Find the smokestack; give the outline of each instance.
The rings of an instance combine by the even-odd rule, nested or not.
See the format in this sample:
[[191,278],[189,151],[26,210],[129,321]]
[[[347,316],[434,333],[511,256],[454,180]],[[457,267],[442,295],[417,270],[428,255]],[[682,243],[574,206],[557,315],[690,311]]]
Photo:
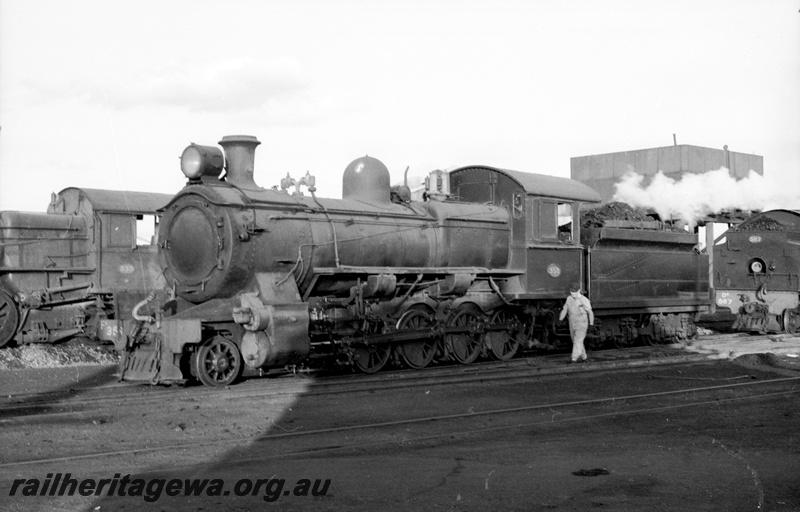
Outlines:
[[227,181],[238,187],[248,189],[260,189],[253,180],[254,166],[254,159],[255,149],[260,143],[255,136],[243,135],[235,135],[231,136],[224,136],[219,143],[225,151],[226,159]]

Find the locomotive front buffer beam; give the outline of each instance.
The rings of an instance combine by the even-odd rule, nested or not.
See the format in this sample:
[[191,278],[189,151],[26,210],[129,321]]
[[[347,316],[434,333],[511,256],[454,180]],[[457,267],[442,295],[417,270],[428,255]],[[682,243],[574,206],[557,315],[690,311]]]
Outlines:
[[[181,368],[181,361],[184,347],[190,344],[196,344],[201,338],[201,322],[191,319],[167,319],[154,331],[149,331],[153,326],[130,322],[131,335],[119,337],[125,339],[122,350],[118,350],[121,355],[119,366],[119,380],[157,383],[185,382],[187,378]],[[153,343],[141,343],[146,339],[152,339]]]
[[120,380],[157,383],[182,382],[193,377],[208,385],[225,385],[237,380],[245,366],[252,370],[283,366],[303,361],[310,351],[308,305],[300,300],[294,281],[282,279],[278,274],[259,273],[250,292],[244,292],[228,299],[217,299],[189,307],[173,316],[166,316],[164,308],[159,308],[154,317],[134,315],[137,319],[109,332],[122,356],[120,363]]

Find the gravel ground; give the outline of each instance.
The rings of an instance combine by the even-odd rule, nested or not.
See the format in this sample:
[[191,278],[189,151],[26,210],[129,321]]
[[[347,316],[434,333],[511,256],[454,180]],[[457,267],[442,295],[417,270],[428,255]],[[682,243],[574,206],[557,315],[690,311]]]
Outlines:
[[[66,393],[58,403],[40,411],[9,411],[0,416],[0,427],[5,443],[0,471],[0,510],[187,510],[349,510],[366,511],[445,510],[462,511],[507,510],[705,510],[709,511],[800,510],[800,396],[792,391],[797,381],[773,384],[768,381],[800,373],[776,366],[771,356],[754,355],[656,367],[591,371],[591,361],[562,375],[370,391],[338,395],[314,394],[314,378],[255,379],[210,393],[206,388],[118,386],[108,402],[87,401],[72,408],[69,403],[89,393]],[[68,473],[79,479],[141,479],[148,482],[209,478],[224,482],[229,495],[168,496],[163,488],[150,502],[141,495],[39,496],[9,495],[16,479],[43,481],[55,473]],[[271,487],[238,497],[232,487],[245,479],[284,482],[280,493],[267,494]],[[270,436],[369,423],[386,424],[378,428],[279,438]],[[331,485],[323,496],[293,494],[302,479]],[[469,418],[391,425],[408,418],[466,413]],[[477,412],[538,405],[545,406],[513,415],[471,415]],[[599,398],[650,395],[654,398],[593,402]],[[743,383],[742,387],[711,391],[704,388]],[[686,394],[662,394],[685,388],[698,389]],[[90,396],[108,396],[109,390],[97,389]],[[47,373],[64,369],[31,370]]]
[[83,365],[101,365],[116,364],[118,359],[111,346],[107,345],[103,346],[89,343],[85,343],[79,340],[71,340],[65,343],[53,344],[36,344],[0,349],[0,370],[11,370],[31,368],[52,368]]

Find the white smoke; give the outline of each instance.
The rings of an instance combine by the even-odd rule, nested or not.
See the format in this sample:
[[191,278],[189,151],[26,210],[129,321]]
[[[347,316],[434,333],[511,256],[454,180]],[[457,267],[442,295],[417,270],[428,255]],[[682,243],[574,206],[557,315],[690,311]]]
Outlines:
[[729,170],[723,167],[718,170],[697,174],[686,174],[676,181],[659,171],[647,186],[643,186],[645,176],[631,172],[624,175],[619,183],[615,184],[616,191],[613,200],[627,203],[635,207],[653,208],[663,219],[681,219],[691,226],[695,225],[698,218],[710,214],[737,209],[743,210],[800,209],[800,191],[795,190],[776,180],[771,180],[751,170],[745,178],[737,180],[729,174]]

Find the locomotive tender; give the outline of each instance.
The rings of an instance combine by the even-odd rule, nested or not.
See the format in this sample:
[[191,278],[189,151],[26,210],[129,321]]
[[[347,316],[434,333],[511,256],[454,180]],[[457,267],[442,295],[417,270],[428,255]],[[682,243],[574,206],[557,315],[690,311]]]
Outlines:
[[53,195],[46,213],[10,211],[0,212],[0,348],[10,343],[49,343],[76,336],[92,339],[102,338],[105,319],[113,320],[109,327],[116,325],[115,321],[127,316],[135,304],[145,298],[150,291],[163,289],[165,283],[158,265],[156,248],[149,240],[137,241],[137,228],[154,231],[157,225],[156,210],[167,203],[171,196],[166,194],[115,191],[69,187]]
[[625,342],[641,336],[653,341],[693,335],[692,316],[708,308],[708,278],[690,235],[616,227],[580,232],[580,206],[599,201],[597,192],[574,180],[480,166],[466,166],[448,172],[450,195],[430,194],[426,201],[410,201],[407,187],[391,187],[388,168],[368,155],[354,160],[344,170],[342,199],[317,198],[312,176],[301,179],[311,196],[286,190],[295,182],[286,177],[281,190],[260,188],[253,180],[255,148],[260,142],[253,136],[223,136],[221,148],[192,144],[184,150],[180,165],[189,182],[164,208],[157,244],[169,296],[136,306],[135,317],[146,321],[118,322],[116,344],[121,353],[121,379],[133,381],[172,382],[195,378],[207,385],[229,385],[246,370],[251,374],[302,363],[310,358],[333,358],[367,373],[377,372],[390,360],[418,370],[436,359],[470,363],[483,354],[503,361],[514,356],[521,344],[552,346],[565,339],[555,319],[571,282],[582,280],[594,302],[598,327],[592,339]]
[[714,246],[714,263],[715,302],[718,311],[728,310],[736,318],[732,326],[734,330],[760,333],[773,332],[795,333],[797,329],[797,319],[800,314],[800,211],[778,209],[764,212],[754,216],[723,234]]

